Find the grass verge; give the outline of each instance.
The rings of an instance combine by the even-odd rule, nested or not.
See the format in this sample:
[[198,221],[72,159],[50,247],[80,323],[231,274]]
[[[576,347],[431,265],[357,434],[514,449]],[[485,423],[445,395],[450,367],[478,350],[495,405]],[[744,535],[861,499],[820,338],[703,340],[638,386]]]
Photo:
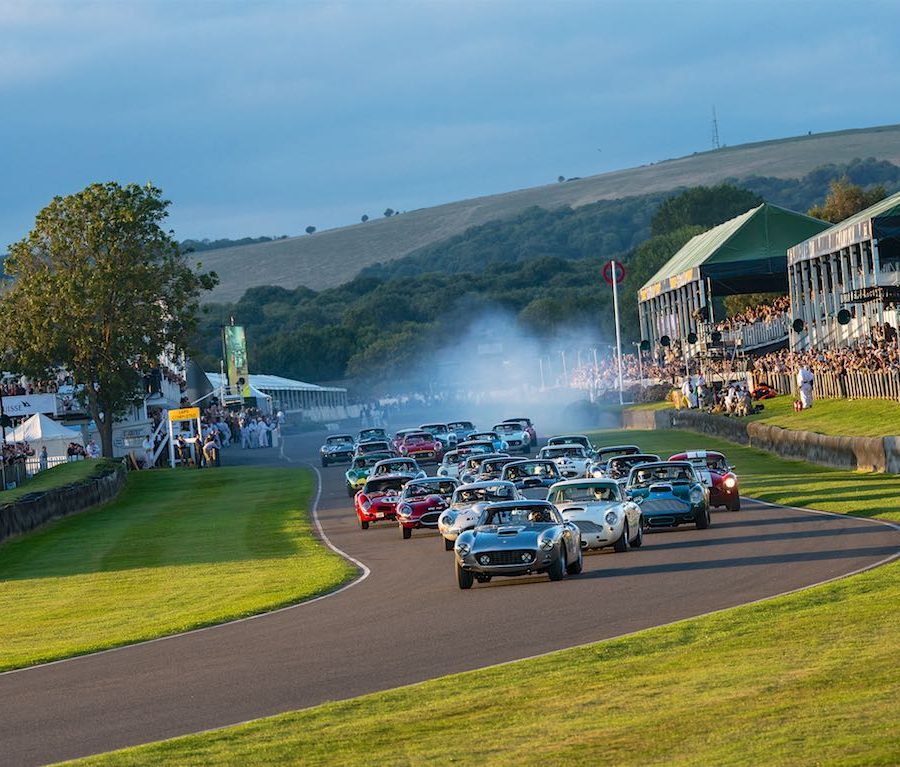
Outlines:
[[[791,595],[532,660],[457,675],[218,730],[80,760],[74,764],[96,767],[114,765],[296,764],[319,766],[459,764],[486,767],[515,765],[673,765],[693,767],[712,765],[896,765],[900,760],[900,741],[895,726],[900,669],[895,657],[900,641],[900,562]],[[688,432],[626,432],[594,434],[597,443],[638,442],[644,449],[666,453],[690,447],[721,447],[740,467],[745,490],[781,502],[835,510],[852,496],[861,515],[896,519],[898,500],[891,500],[887,508],[869,492],[870,475],[837,471],[781,459]],[[897,485],[882,486],[898,498]],[[822,475],[803,481],[809,470]]]
[[265,611],[327,592],[352,576],[353,567],[317,542],[308,515],[314,482],[312,472],[296,469],[266,469],[253,467],[195,471],[162,471],[130,473],[127,486],[117,499],[95,510],[56,521],[34,533],[5,542],[0,548],[0,671],[143,640]]
[[84,481],[100,475],[117,465],[119,461],[111,459],[99,459],[95,460],[84,460],[61,464],[55,467],[39,472],[23,484],[13,489],[0,492],[0,504],[12,503],[25,495],[36,492],[40,492]]
[[[793,398],[789,396],[781,396],[762,402],[764,410],[743,420],[756,421],[787,429],[802,430],[836,436],[849,436],[872,437],[900,435],[900,403],[893,400],[830,400],[816,399],[812,408],[797,412],[793,408]],[[655,411],[673,408],[671,401],[631,405],[627,409]]]

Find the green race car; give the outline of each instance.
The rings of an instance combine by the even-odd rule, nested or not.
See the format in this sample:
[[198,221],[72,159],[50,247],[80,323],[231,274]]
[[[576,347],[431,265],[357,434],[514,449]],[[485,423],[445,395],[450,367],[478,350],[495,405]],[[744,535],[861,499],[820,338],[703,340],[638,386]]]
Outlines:
[[394,458],[394,454],[387,452],[379,452],[356,456],[353,460],[350,467],[345,473],[348,495],[353,498],[359,490],[364,486],[371,470],[374,465],[382,460]]

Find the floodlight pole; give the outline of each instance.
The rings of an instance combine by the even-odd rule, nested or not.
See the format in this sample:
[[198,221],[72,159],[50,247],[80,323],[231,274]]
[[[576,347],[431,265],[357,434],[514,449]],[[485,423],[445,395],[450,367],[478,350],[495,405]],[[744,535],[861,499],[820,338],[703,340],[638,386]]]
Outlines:
[[620,405],[624,405],[623,390],[623,378],[620,325],[620,321],[618,300],[616,262],[610,259],[611,280],[612,284],[616,337],[619,401]]

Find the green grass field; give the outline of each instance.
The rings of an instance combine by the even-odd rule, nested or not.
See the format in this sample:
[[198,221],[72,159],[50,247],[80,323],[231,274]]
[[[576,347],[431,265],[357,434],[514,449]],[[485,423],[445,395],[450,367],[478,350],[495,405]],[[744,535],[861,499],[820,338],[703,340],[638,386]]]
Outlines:
[[[896,729],[900,675],[895,652],[900,642],[900,562],[791,595],[532,660],[459,675],[260,720],[245,725],[167,741],[78,761],[78,765],[283,765],[414,767],[441,764],[505,767],[509,765],[677,765],[685,767],[716,765],[895,765],[900,763],[900,737]],[[900,519],[900,480],[833,470],[781,459],[690,433],[628,431],[592,435],[598,444],[634,442],[648,450],[666,453],[691,447],[722,447],[737,465],[746,492],[775,501],[891,519]]]
[[[830,435],[874,437],[888,435],[900,435],[900,403],[892,400],[816,400],[812,408],[798,412],[793,411],[793,397],[781,396],[770,400],[763,401],[764,409],[761,413],[749,416],[745,420],[756,421],[787,429],[804,430]],[[632,410],[660,410],[672,407],[668,401],[630,406]]]
[[0,492],[0,504],[10,503],[27,494],[51,489],[80,482],[102,474],[115,466],[120,462],[109,459],[99,459],[97,460],[85,460],[62,464],[38,473],[32,478],[23,484],[13,489]]
[[[0,671],[138,641],[269,610],[329,591],[353,575],[351,565],[319,544],[312,532],[308,510],[313,491],[313,475],[305,470],[251,468],[131,472],[126,488],[116,500],[97,509],[57,521],[29,535],[11,539],[0,546]],[[81,462],[60,467],[73,474],[92,462]]]

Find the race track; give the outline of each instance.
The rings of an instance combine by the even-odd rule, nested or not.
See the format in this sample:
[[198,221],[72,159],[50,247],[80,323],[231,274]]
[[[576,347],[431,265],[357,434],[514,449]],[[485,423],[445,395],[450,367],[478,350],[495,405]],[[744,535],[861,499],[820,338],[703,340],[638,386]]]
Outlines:
[[[203,730],[607,638],[771,596],[862,569],[895,555],[900,547],[900,532],[889,526],[864,520],[761,505],[746,500],[741,513],[715,512],[710,530],[681,529],[650,532],[640,550],[586,556],[584,574],[551,584],[546,577],[499,579],[462,593],[456,586],[451,553],[444,551],[440,536],[417,531],[405,542],[394,523],[360,532],[343,481],[344,466],[324,469],[318,516],[331,543],[368,566],[371,574],[338,594],[260,617],[120,649],[0,675],[0,697],[5,703],[0,725],[2,764],[42,764]],[[320,435],[287,438],[286,455],[296,462],[315,460]],[[257,457],[234,450],[225,453],[225,459]],[[258,452],[272,460],[272,450]]]

